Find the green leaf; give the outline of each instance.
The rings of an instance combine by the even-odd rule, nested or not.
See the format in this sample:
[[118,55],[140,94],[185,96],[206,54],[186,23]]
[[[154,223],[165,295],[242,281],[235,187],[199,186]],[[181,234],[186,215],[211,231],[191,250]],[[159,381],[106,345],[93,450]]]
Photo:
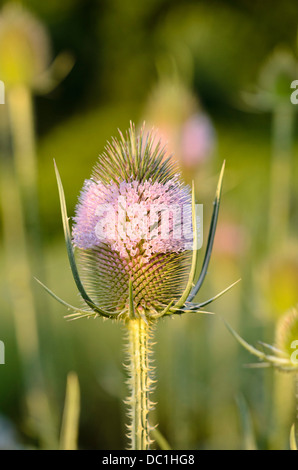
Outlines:
[[78,313],[84,313],[91,315],[92,313],[93,312],[86,311],[73,306],[69,304],[60,298],[52,291],[45,285],[39,280],[37,278],[33,278],[53,297],[53,298],[63,305],[69,309],[74,311]]
[[254,347],[245,341],[229,324],[224,320],[225,325],[239,343],[248,351],[252,354],[256,356],[260,359],[264,360],[266,358],[266,354],[265,354]]
[[161,317],[167,314],[172,306],[174,302],[173,299],[165,308],[161,313],[160,316]]
[[168,442],[161,432],[159,430],[157,427],[153,427],[150,433],[153,438],[156,442],[161,450],[172,450]]
[[286,358],[281,358],[277,356],[268,355],[261,351],[257,349],[245,341],[224,319],[223,321],[228,329],[240,344],[248,351],[263,361],[266,361],[275,367],[285,371],[291,371],[296,369],[291,365],[290,359]]
[[212,252],[216,229],[218,217],[221,195],[223,178],[225,166],[225,162],[224,160],[219,178],[214,203],[214,207],[210,225],[206,250],[201,270],[198,280],[187,299],[188,302],[191,302],[198,292],[202,285],[206,276]]
[[196,214],[195,199],[194,182],[192,182],[192,215],[193,237],[193,247],[192,260],[191,267],[187,284],[184,291],[182,295],[175,305],[169,309],[169,313],[175,313],[174,310],[176,309],[180,309],[185,303],[193,286],[193,283],[195,274],[197,258],[197,228]]
[[250,411],[247,403],[245,399],[241,394],[237,398],[237,403],[240,414],[243,434],[244,450],[257,450],[256,441],[254,433],[252,420]]
[[62,182],[60,176],[56,163],[54,162],[55,170],[59,194],[63,226],[66,244],[68,256],[72,273],[77,287],[83,299],[89,307],[91,307],[94,311],[103,316],[110,318],[115,315],[105,311],[96,305],[90,298],[86,292],[84,288],[80,279],[74,255],[72,246],[70,230],[69,225],[69,219],[67,213],[65,198]]
[[[198,304],[191,304],[191,307],[190,305],[189,310],[194,310],[199,309],[211,303],[219,298],[233,287],[242,280],[240,279],[236,281],[229,286],[218,294],[208,300]],[[186,303],[186,307],[187,309],[187,305]]]

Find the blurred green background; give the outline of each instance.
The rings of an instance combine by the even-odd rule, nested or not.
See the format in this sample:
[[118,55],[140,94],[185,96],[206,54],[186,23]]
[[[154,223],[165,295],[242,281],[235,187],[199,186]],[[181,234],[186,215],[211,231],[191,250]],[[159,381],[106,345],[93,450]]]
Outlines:
[[273,344],[277,319],[298,302],[298,162],[296,106],[290,102],[292,80],[298,79],[296,59],[298,6],[295,0],[182,1],[174,0],[72,0],[43,2],[32,0],[20,2],[0,2],[0,78],[5,84],[5,105],[0,105],[0,186],[1,190],[0,245],[0,339],[5,343],[6,365],[0,365],[0,448],[56,448],[58,444],[64,402],[67,373],[76,371],[80,383],[81,405],[78,446],[83,449],[121,449],[126,447],[125,429],[123,332],[121,325],[98,319],[67,322],[63,317],[67,312],[44,292],[34,280],[35,275],[69,303],[78,305],[79,300],[69,268],[63,234],[53,160],[57,162],[65,190],[69,214],[73,215],[79,192],[107,141],[134,121],[138,127],[143,121],[158,128],[180,166],[186,181],[195,180],[198,202],[204,204],[204,244],[199,256],[202,263],[218,175],[224,158],[226,169],[219,223],[209,273],[197,299],[205,300],[241,277],[242,282],[210,307],[216,316],[194,314],[159,322],[156,331],[155,355],[158,384],[153,399],[158,403],[150,418],[175,449],[288,449],[289,428],[294,420],[294,392],[291,378],[268,369],[249,369],[242,366],[255,360],[239,347],[222,322],[222,316],[251,344],[260,340]]

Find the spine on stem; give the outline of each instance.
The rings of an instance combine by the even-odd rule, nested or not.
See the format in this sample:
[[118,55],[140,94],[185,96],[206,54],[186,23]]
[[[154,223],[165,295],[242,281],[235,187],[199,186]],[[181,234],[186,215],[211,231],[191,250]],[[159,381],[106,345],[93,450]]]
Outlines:
[[148,450],[152,442],[149,435],[150,429],[148,418],[149,412],[153,405],[149,398],[152,391],[152,386],[154,382],[152,377],[153,369],[150,362],[151,352],[150,346],[151,334],[151,327],[141,318],[134,318],[127,321],[127,331],[128,331],[126,348],[127,352],[128,360],[126,367],[128,371],[128,378],[127,382],[129,390],[129,396],[126,401],[130,422],[128,426],[129,448],[133,450]]

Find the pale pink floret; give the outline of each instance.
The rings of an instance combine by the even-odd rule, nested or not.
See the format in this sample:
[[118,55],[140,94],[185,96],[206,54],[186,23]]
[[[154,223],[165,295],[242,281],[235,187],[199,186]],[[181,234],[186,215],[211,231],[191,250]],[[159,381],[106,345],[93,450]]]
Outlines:
[[[89,249],[101,246],[103,242],[109,244],[112,250],[117,251],[122,258],[141,257],[146,262],[156,253],[179,252],[189,249],[191,229],[191,200],[189,188],[184,186],[175,177],[163,184],[149,180],[142,182],[135,180],[120,183],[112,182],[108,185],[104,185],[101,181],[86,180],[80,196],[80,201],[76,209],[75,224],[73,230],[73,242],[78,248]],[[152,233],[152,220],[151,215],[154,207],[162,205],[168,213],[169,229],[166,234],[161,234],[161,228]],[[181,214],[181,218],[173,216],[174,207]],[[177,219],[181,226],[173,233],[174,225],[177,229]],[[159,217],[159,225],[161,221]]]

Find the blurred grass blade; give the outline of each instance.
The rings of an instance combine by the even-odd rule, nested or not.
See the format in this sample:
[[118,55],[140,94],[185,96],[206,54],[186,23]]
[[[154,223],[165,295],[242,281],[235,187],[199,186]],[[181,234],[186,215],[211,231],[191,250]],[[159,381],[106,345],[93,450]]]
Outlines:
[[202,266],[200,274],[197,282],[195,286],[192,290],[187,300],[187,301],[191,302],[198,292],[202,285],[206,276],[208,268],[213,247],[218,217],[221,195],[223,178],[225,166],[225,162],[224,160],[219,178],[214,203],[214,207],[212,216],[210,226],[207,244],[205,255]]
[[246,364],[242,365],[246,368],[253,369],[264,368],[268,368],[272,366],[272,364],[268,362],[259,362],[261,363]]
[[290,450],[298,450],[297,445],[296,437],[295,424],[293,424],[291,428],[290,435]]
[[243,437],[243,450],[257,450],[256,442],[253,427],[250,410],[246,401],[242,395],[239,395],[236,400],[240,415],[242,427]]
[[151,430],[151,435],[158,445],[161,450],[172,450],[168,442],[161,432],[155,427]]
[[78,432],[79,425],[80,405],[80,391],[78,378],[76,373],[70,372],[67,377],[66,395],[65,400],[62,422],[60,438],[60,450],[77,450]]

